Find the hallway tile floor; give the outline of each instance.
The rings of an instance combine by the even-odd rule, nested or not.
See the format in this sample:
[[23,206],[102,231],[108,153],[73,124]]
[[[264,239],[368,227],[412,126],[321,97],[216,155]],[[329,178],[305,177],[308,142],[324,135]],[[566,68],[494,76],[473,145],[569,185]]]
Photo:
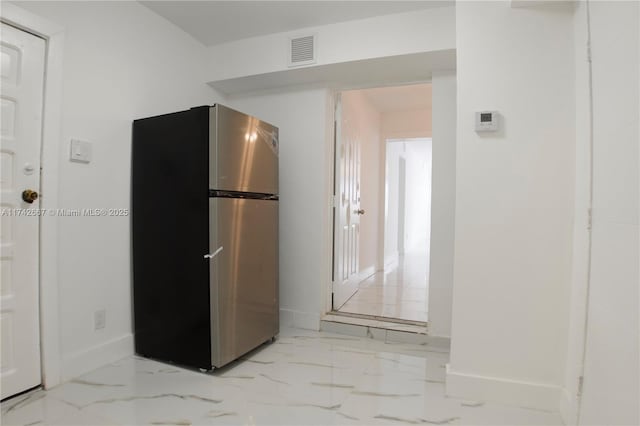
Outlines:
[[470,425],[562,425],[559,414],[506,406],[486,401],[468,401],[445,397],[443,384],[448,353],[426,351],[425,346],[409,344],[390,344],[373,339],[294,329],[284,329],[275,343],[267,344],[227,367],[207,374],[137,357],[130,357],[103,367],[48,391],[35,391],[1,403],[2,425],[230,425],[443,424]]
[[377,272],[359,284],[358,291],[337,311],[372,316],[383,318],[394,318],[412,321],[427,322],[428,318],[428,254],[424,252],[412,252],[407,254],[399,259],[397,265],[384,271]]

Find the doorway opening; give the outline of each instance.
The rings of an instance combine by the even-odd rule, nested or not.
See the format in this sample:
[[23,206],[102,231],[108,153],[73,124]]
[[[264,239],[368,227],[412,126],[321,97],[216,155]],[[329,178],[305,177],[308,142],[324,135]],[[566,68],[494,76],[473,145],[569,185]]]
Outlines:
[[337,96],[335,138],[334,234],[333,313],[403,322],[425,324],[428,320],[428,289],[430,238],[432,145],[431,140],[431,83],[412,85],[343,91]]

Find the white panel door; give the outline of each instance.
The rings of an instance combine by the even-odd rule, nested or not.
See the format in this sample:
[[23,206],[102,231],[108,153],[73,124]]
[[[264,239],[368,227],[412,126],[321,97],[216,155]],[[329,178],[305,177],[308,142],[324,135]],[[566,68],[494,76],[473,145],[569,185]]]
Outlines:
[[361,162],[360,151],[360,137],[357,133],[358,127],[355,122],[357,115],[348,103],[344,105],[338,98],[336,111],[335,148],[336,153],[335,164],[335,189],[336,193],[335,202],[334,235],[334,272],[333,309],[337,310],[358,290],[359,276],[359,245],[360,215],[364,213],[360,208],[360,166]]
[[23,200],[23,191],[40,192],[40,152],[42,124],[45,47],[44,40],[3,23],[1,29],[1,71],[0,180],[1,225],[0,230],[0,268],[1,306],[0,310],[1,344],[0,370],[2,399],[41,384],[40,355],[39,299],[39,199],[29,203]]

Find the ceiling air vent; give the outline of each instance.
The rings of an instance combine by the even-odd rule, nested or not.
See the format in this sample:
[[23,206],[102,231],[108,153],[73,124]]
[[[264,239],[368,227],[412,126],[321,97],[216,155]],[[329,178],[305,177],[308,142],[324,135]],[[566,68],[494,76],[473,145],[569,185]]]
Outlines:
[[292,38],[289,39],[289,57],[288,66],[293,67],[312,64],[316,62],[316,36],[315,34],[309,35]]

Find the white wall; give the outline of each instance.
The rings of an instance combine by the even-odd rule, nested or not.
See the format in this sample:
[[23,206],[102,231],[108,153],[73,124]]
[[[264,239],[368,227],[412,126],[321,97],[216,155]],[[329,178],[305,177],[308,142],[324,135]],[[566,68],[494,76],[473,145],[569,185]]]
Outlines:
[[341,99],[343,113],[351,119],[345,125],[351,127],[350,132],[354,132],[359,137],[360,149],[360,191],[361,201],[360,208],[365,210],[365,214],[360,216],[360,234],[359,271],[380,269],[383,265],[378,265],[378,246],[382,243],[379,233],[379,224],[381,195],[380,190],[381,160],[380,114],[370,103],[363,92],[359,90],[343,91]]
[[281,325],[313,329],[319,329],[320,314],[324,313],[326,296],[330,282],[330,249],[328,240],[331,212],[329,207],[331,183],[329,177],[332,161],[329,136],[333,137],[333,132],[327,132],[327,116],[334,117],[329,106],[329,92],[323,89],[309,89],[274,93],[245,97],[236,97],[229,100],[230,106],[256,116],[279,127],[280,135],[279,162],[280,200],[280,295]]
[[[451,358],[447,378],[447,394],[454,396],[502,401],[530,407],[557,410],[564,376],[570,290],[574,187],[575,123],[573,12],[569,7],[545,7],[538,9],[512,9],[508,2],[461,2],[456,5],[458,101],[456,180],[455,251]],[[502,130],[495,134],[479,135],[474,130],[474,112],[486,109],[499,111],[502,116]]]
[[381,130],[385,139],[422,138],[427,138],[432,136],[432,110],[428,108],[423,109],[418,109],[403,111],[390,111],[382,114],[382,119]]
[[639,166],[640,116],[640,6],[638,2],[591,2],[592,67],[593,85],[593,136],[594,140],[592,254],[583,396],[579,424],[598,425],[640,425],[640,385],[639,258],[640,215],[639,200],[640,181]]
[[312,27],[301,30],[245,39],[210,47],[208,51],[209,64],[208,81],[213,81],[287,70],[288,46],[288,38],[311,33],[317,34],[317,66],[322,65],[405,54],[451,49],[455,48],[455,13],[453,7],[443,7],[383,16],[316,27]]
[[[183,32],[135,2],[18,2],[17,5],[65,28],[62,127],[59,158],[59,208],[71,209],[94,208],[130,208],[130,172],[131,126],[133,119],[212,103],[220,98],[205,84],[204,61],[206,49]],[[66,217],[58,219],[59,250],[59,287],[62,370],[64,380],[133,353],[131,302],[130,231],[129,217]],[[69,142],[72,137],[93,143],[93,161],[89,164],[69,163],[68,158]],[[93,312],[98,309],[106,309],[106,329],[93,331]]]
[[431,217],[431,173],[432,163],[431,140],[426,138],[414,139],[391,139],[385,141],[385,180],[384,184],[385,200],[384,235],[385,264],[389,265],[394,263],[399,255],[411,252],[423,252],[425,256],[424,263],[428,265],[428,257]]
[[401,192],[400,187],[400,159],[404,157],[404,146],[402,142],[398,141],[385,141],[385,187],[384,228],[384,261],[385,265],[392,264],[397,261],[400,251],[399,237],[400,205],[399,197]]
[[405,216],[405,232],[404,239],[406,252],[419,252],[428,256],[424,259],[424,263],[428,265],[428,257],[431,217],[431,192],[432,146],[430,139],[407,139],[404,143],[405,147],[406,171]]
[[449,337],[451,333],[451,319],[453,284],[455,200],[456,190],[456,76],[454,71],[440,71],[433,74],[432,85],[432,153],[433,159],[432,174],[431,229],[429,288],[429,328],[432,335]]

